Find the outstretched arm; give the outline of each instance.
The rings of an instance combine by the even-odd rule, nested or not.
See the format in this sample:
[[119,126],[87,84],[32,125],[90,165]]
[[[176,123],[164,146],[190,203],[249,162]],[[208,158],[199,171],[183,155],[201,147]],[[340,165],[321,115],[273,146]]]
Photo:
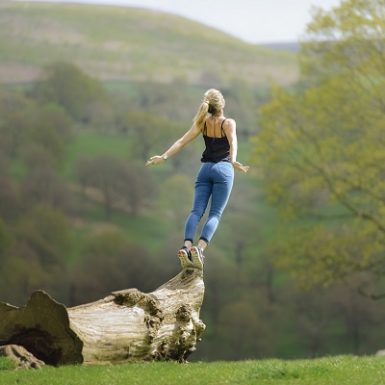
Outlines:
[[229,119],[225,121],[224,130],[230,146],[230,158],[234,168],[238,170],[246,173],[249,169],[249,166],[246,166],[237,161],[238,144],[236,130],[236,123],[233,119]]
[[157,155],[153,156],[146,162],[146,166],[149,165],[154,165],[159,164],[165,161],[169,157],[174,155],[180,151],[186,145],[197,137],[202,131],[194,124],[188,131],[165,151],[162,155]]

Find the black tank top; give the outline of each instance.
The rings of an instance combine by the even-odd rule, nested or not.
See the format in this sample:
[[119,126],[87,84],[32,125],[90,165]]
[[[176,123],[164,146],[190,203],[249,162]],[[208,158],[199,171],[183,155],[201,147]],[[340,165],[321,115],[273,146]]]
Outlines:
[[225,122],[226,118],[221,122],[221,137],[211,137],[207,136],[207,126],[205,121],[203,135],[206,147],[202,155],[201,162],[212,162],[217,163],[221,161],[225,161],[229,162],[231,161],[230,156],[230,146],[227,138],[224,132],[223,127],[223,123]]

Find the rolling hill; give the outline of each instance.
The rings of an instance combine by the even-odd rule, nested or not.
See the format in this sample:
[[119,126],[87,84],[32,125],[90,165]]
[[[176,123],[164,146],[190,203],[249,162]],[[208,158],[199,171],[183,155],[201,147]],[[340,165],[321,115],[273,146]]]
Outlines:
[[134,8],[109,6],[48,3],[39,2],[6,1],[0,3],[0,83],[28,82],[37,77],[43,65],[56,61],[72,61],[86,71],[104,80],[137,80],[161,82],[184,81],[191,84],[204,84],[209,79],[215,79],[215,83],[224,84],[240,79],[251,84],[264,84],[271,81],[284,85],[290,84],[297,79],[298,71],[295,55],[285,52],[278,52],[265,47],[250,44],[212,28],[179,16],[161,12]]

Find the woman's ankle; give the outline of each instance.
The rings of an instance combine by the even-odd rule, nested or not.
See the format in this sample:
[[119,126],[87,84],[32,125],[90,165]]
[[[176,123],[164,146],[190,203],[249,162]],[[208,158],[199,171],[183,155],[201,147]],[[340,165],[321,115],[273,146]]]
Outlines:
[[208,241],[207,243],[204,239],[199,239],[198,244],[198,248],[199,246],[202,251],[205,250],[205,249],[208,245]]

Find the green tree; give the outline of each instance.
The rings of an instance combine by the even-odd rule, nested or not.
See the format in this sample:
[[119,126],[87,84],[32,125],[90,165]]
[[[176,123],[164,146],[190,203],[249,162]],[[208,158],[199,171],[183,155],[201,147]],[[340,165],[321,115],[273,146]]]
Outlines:
[[90,235],[87,240],[82,251],[83,257],[74,268],[72,276],[73,294],[70,302],[79,304],[102,297],[115,290],[124,289],[131,287],[136,287],[142,290],[155,289],[147,287],[147,281],[151,281],[151,277],[155,274],[155,270],[148,268],[151,264],[149,258],[149,254],[143,246],[130,242],[122,231],[118,229],[108,229]]
[[9,247],[11,243],[11,237],[7,228],[7,227],[4,222],[0,219],[0,258],[2,257],[5,252]]
[[4,230],[4,226],[0,223],[0,285],[1,299],[23,305],[34,290],[44,289],[60,301],[67,301],[68,294],[67,258],[71,248],[70,230],[67,218],[59,211],[48,205],[37,205],[25,212],[23,218],[16,223]]
[[[22,207],[21,203],[19,190],[18,186],[15,182],[10,176],[4,175],[0,175],[0,217],[7,221],[11,221],[18,217],[22,211]],[[1,161],[0,163],[0,167],[3,165]]]
[[272,101],[261,108],[261,129],[255,140],[255,161],[265,182],[268,198],[277,204],[291,221],[286,227],[286,233],[274,243],[274,253],[283,265],[289,267],[306,283],[328,282],[356,273],[368,271],[374,276],[383,277],[385,272],[383,268],[385,243],[385,176],[382,165],[385,161],[383,125],[385,114],[385,99],[383,91],[385,84],[385,64],[383,31],[385,26],[384,1],[349,0],[328,12],[318,10],[309,26],[307,39],[304,43],[301,55],[303,74],[303,90],[295,92],[278,89],[273,90]]
[[220,311],[221,324],[218,331],[220,339],[223,345],[221,356],[225,359],[234,359],[239,358],[246,359],[250,357],[262,357],[271,354],[269,343],[269,331],[269,323],[271,322],[264,317],[268,312],[268,306],[263,298],[259,298],[256,292],[253,299],[245,297],[240,300],[228,302]]
[[155,186],[150,176],[149,171],[142,162],[132,161],[124,165],[124,177],[119,181],[118,188],[119,195],[127,205],[132,215],[136,216],[146,203],[153,195],[155,188]]
[[101,192],[106,218],[110,218],[114,203],[119,196],[119,189],[121,182],[125,177],[125,165],[123,161],[111,156],[105,155],[92,158],[80,158],[77,165],[77,170],[78,178],[84,187],[87,186],[96,188]]
[[34,103],[20,93],[2,90],[0,90],[0,151],[6,156],[13,159],[19,155],[19,151],[21,147],[26,141],[26,135],[29,130],[30,124],[32,117],[31,115],[34,110]]
[[20,185],[21,189],[21,196],[23,199],[22,205],[24,208],[30,206],[41,203],[51,205],[56,208],[67,209],[70,203],[69,198],[69,192],[68,187],[62,179],[58,175],[50,163],[51,158],[41,149],[35,148],[33,153],[31,152],[28,157],[29,163],[29,167],[26,174],[22,180]]
[[27,98],[21,94],[0,92],[0,101],[1,105],[0,110],[1,117],[0,122],[0,151],[7,157],[13,159],[23,157],[30,152],[37,147],[42,148],[49,155],[51,164],[59,165],[65,155],[66,147],[70,142],[72,138],[72,131],[73,121],[63,107],[50,101],[41,105],[33,100]]
[[119,131],[129,134],[133,139],[130,151],[131,155],[136,156],[145,161],[152,155],[152,152],[163,151],[166,145],[170,145],[172,140],[177,138],[181,131],[180,127],[174,122],[168,119],[147,111],[140,110],[136,111],[129,110],[121,114],[117,119],[117,124]]
[[33,97],[44,102],[53,102],[63,107],[74,119],[83,123],[87,123],[97,121],[97,117],[98,111],[104,108],[109,108],[107,93],[99,80],[88,75],[73,64],[65,62],[59,62],[48,65],[45,69],[42,79],[36,83],[31,93]]
[[175,224],[175,228],[179,229],[183,228],[187,216],[191,208],[193,196],[193,184],[191,178],[190,178],[183,174],[176,174],[165,180],[161,185],[158,205],[162,214],[161,214],[165,219],[170,220]]
[[30,119],[25,129],[24,138],[24,142],[22,148],[22,154],[27,165],[32,165],[37,154],[45,153],[46,161],[54,168],[58,168],[62,163],[65,157],[67,148],[72,138],[72,127],[73,123],[69,116],[63,108],[56,104],[50,103],[43,105],[38,105],[30,115]]
[[47,204],[40,204],[34,206],[31,210],[26,213],[22,220],[18,223],[15,236],[19,243],[28,245],[33,252],[45,267],[60,265],[61,266],[65,265],[71,247],[70,226],[67,217],[60,211]]
[[[77,164],[77,176],[82,185],[84,191],[86,186],[96,188],[102,195],[102,201],[104,206],[106,218],[110,218],[113,207],[128,210],[134,215],[136,215],[152,192],[152,183],[147,170],[142,163],[134,162],[130,162],[106,155],[90,158],[80,158]],[[97,194],[92,194],[93,198],[98,200]]]

